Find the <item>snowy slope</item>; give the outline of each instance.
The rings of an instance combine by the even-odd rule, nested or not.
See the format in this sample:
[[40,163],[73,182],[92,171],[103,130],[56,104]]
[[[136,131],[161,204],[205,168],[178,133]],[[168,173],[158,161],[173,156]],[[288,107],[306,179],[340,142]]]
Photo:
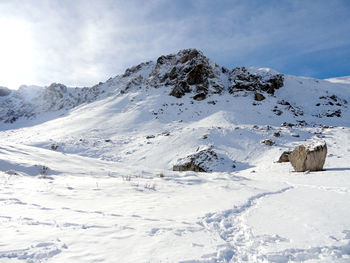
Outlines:
[[[123,74],[91,88],[74,89],[55,84],[45,88],[27,87],[0,97],[2,119],[0,137],[0,217],[2,238],[0,242],[0,262],[278,262],[348,262],[350,258],[350,201],[349,163],[350,115],[348,107],[350,100],[350,85],[314,79],[283,75],[269,69],[246,68],[224,69],[196,50],[184,50],[174,55],[162,56],[155,62],[143,63],[128,70]],[[294,173],[289,163],[275,163],[282,152],[302,143],[316,140],[326,140],[329,149],[324,171],[306,174]],[[172,172],[173,165],[204,149],[212,150],[219,159],[206,163],[208,173]],[[261,143],[266,138],[276,143],[272,147]],[[255,100],[256,94],[264,95],[265,100]]]
[[326,79],[326,80],[333,83],[337,83],[350,84],[350,76],[346,76],[342,77],[332,78]]

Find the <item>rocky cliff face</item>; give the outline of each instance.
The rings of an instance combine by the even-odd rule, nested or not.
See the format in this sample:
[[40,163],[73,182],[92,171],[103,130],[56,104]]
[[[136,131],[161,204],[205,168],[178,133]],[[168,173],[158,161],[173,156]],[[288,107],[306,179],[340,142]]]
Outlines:
[[223,92],[225,88],[220,78],[221,74],[221,70],[219,66],[213,63],[200,52],[194,49],[181,50],[177,55],[160,56],[157,60],[157,62],[149,80],[149,85],[156,87],[161,85],[170,86],[172,87],[170,95],[175,97],[180,98],[186,94],[191,92],[195,94],[194,99],[200,100],[205,98],[208,94],[219,93]]
[[265,92],[269,94],[273,95],[275,91],[283,86],[283,74],[256,74],[250,72],[244,67],[237,67],[232,70],[229,74],[230,85],[229,90],[230,93],[233,93],[238,90],[256,91]]
[[[203,53],[195,49],[187,49],[177,52],[179,53],[159,57],[156,62],[150,62],[144,63],[126,70],[119,80],[120,82],[124,78],[128,79],[122,89],[122,94],[133,88],[143,85],[152,88],[165,88],[170,87],[169,95],[180,98],[189,93],[196,100],[202,100],[213,94],[221,94],[225,92],[234,93],[237,91],[258,91],[267,93],[273,95],[275,91],[283,86],[283,75],[260,71],[251,72],[244,67],[237,67],[231,70],[221,67],[203,55]],[[150,74],[143,74],[148,71]]]

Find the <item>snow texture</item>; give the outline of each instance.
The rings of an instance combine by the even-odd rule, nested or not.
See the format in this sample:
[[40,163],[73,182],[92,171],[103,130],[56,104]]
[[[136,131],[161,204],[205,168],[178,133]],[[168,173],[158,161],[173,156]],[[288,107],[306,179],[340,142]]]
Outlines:
[[[235,68],[231,70],[219,66],[195,49],[189,49],[129,68],[122,74],[90,88],[71,88],[57,83],[47,87],[25,86],[14,92],[0,87],[0,262],[249,262],[350,262],[350,257],[350,165],[350,116],[348,105],[350,98],[350,85],[345,81],[320,80],[286,75],[267,68]],[[320,141],[327,142],[328,152],[323,171],[296,173],[288,162],[278,163],[279,155],[300,145]],[[192,160],[207,172],[173,171],[174,165],[187,163]],[[253,100],[256,92],[262,93],[266,99],[259,101]],[[260,142],[268,140],[275,142],[270,146]]]

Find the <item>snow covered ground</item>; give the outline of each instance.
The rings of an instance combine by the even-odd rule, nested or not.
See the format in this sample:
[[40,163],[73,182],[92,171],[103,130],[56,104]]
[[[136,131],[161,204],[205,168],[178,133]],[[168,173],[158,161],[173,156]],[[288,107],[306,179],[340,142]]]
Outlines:
[[[275,91],[274,95],[264,93],[265,100],[254,101],[254,91],[242,91],[235,93],[209,94],[205,100],[196,101],[190,92],[179,99],[169,95],[171,85],[152,89],[141,80],[122,93],[124,83],[130,83],[138,73],[147,79],[157,63],[149,63],[141,65],[141,70],[112,79],[101,85],[102,95],[94,89],[94,99],[79,103],[69,100],[70,106],[40,113],[28,119],[20,116],[14,123],[0,123],[0,262],[279,262],[350,262],[350,115],[347,103],[350,99],[350,88],[348,84],[284,75],[284,87]],[[323,139],[329,147],[324,172],[294,173],[290,163],[276,163],[281,153],[300,144]],[[177,160],[196,152],[204,147],[211,147],[222,160],[222,164],[212,167],[213,172],[208,173],[171,171]],[[225,73],[216,73],[217,82],[226,88],[230,80]],[[270,147],[260,142],[266,138],[276,143]],[[17,105],[20,95],[10,105]],[[266,70],[250,69],[261,74]]]
[[350,76],[345,76],[343,77],[331,78],[325,80],[335,83],[337,83],[350,84]]

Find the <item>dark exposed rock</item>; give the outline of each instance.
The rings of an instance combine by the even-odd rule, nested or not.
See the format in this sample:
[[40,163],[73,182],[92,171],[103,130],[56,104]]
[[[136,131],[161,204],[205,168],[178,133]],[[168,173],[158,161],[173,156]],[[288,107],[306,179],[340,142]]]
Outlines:
[[204,93],[200,93],[196,95],[192,98],[195,100],[200,101],[206,99],[206,94]]
[[177,53],[177,55],[165,56],[158,58],[156,66],[151,74],[152,78],[150,78],[149,83],[150,86],[154,86],[158,83],[164,83],[169,86],[173,86],[170,95],[180,98],[187,93],[193,92],[195,97],[198,94],[203,93],[207,96],[216,93],[221,93],[224,89],[223,85],[220,83],[219,76],[221,69],[219,66],[211,64],[208,58],[205,57],[200,51],[193,49],[186,49]]
[[277,161],[278,163],[289,162],[289,156],[291,152],[292,151],[286,151],[282,153],[278,161]]
[[268,81],[269,84],[265,87],[264,86],[263,90],[266,89],[267,93],[274,94],[275,90],[280,88],[282,87],[284,83],[283,84],[284,79],[282,74],[277,74],[270,78]]
[[296,172],[314,171],[318,171],[322,170],[324,165],[327,154],[327,146],[325,142],[321,144],[312,145],[301,145],[296,147],[289,156],[289,160],[293,167]]
[[307,122],[304,120],[299,120],[295,121],[299,124],[297,125],[302,127],[307,125]]
[[244,67],[238,67],[233,69],[230,73],[229,79],[233,85],[229,88],[229,92],[233,94],[236,90],[259,91],[264,91],[268,93],[273,95],[275,91],[283,86],[284,79],[282,74],[269,75],[264,78],[260,75],[251,73]]
[[157,60],[157,65],[161,65],[166,63],[168,61],[174,58],[176,56],[174,55],[169,55],[165,56],[160,56]]
[[173,89],[171,91],[169,95],[173,96],[177,98],[180,98],[187,93],[191,92],[191,90],[187,82],[183,81],[180,81],[175,84]]
[[203,64],[199,64],[194,67],[193,68],[189,73],[187,76],[187,82],[189,85],[202,84],[204,83],[208,76],[208,72],[206,68],[205,68]]
[[283,122],[281,125],[281,127],[288,127],[293,128],[291,127],[297,126],[295,124],[291,123]]
[[331,99],[336,102],[338,100],[336,95],[333,95],[329,97]]
[[282,115],[283,111],[282,111],[278,109],[273,109],[272,111],[278,116]]
[[169,136],[170,134],[170,132],[169,131],[165,131],[160,134],[164,136]]
[[56,150],[57,150],[59,146],[56,144],[51,144],[50,147],[50,149],[55,151]]
[[269,146],[273,146],[275,143],[275,142],[269,139],[266,139],[260,142],[262,143]]
[[281,133],[279,132],[274,132],[273,135],[275,137],[280,137],[281,135]]
[[[324,108],[325,110],[317,114],[312,115],[319,118],[326,117],[341,117],[342,115],[342,109],[347,108],[346,103],[347,105],[347,100],[339,97],[334,94],[329,96],[328,95],[324,96],[320,96],[319,99],[323,101],[316,104],[316,106]],[[338,107],[343,107],[341,108]]]
[[282,100],[278,101],[277,103],[281,105],[290,106],[291,105],[288,101]]
[[223,67],[222,68],[222,73],[228,73],[229,71],[227,68]]
[[326,113],[326,116],[329,117],[336,117],[334,116],[339,117],[341,117],[341,110],[339,109],[337,110],[332,112],[332,111]]
[[178,74],[177,76],[177,68],[174,66],[169,75],[170,80],[172,80],[176,78],[177,78]]
[[194,59],[196,56],[200,55],[199,51],[198,51],[195,49],[191,49],[180,58],[180,62],[183,64],[190,60]]
[[256,92],[254,95],[254,100],[259,101],[261,101],[265,99],[265,96],[263,94]]

